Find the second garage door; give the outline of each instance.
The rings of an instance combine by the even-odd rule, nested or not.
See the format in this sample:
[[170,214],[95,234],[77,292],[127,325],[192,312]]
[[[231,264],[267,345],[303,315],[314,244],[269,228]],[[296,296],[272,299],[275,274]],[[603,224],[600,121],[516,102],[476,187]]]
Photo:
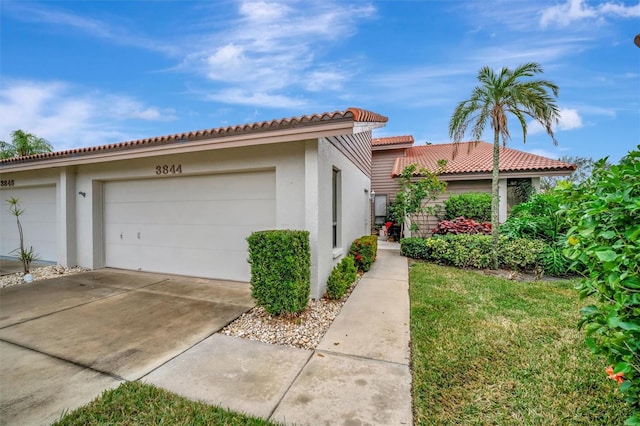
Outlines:
[[271,171],[106,182],[104,188],[105,264],[110,267],[244,281],[250,280],[246,237],[256,230],[272,229],[275,225],[275,172]]
[[55,185],[43,186],[17,188],[3,188],[0,192],[0,255],[14,257],[18,255],[14,250],[20,247],[20,240],[15,216],[11,215],[7,201],[11,198],[17,198],[19,202],[19,207],[24,210],[20,220],[23,230],[24,243],[26,251],[32,246],[39,260],[57,262],[57,222],[56,189]]

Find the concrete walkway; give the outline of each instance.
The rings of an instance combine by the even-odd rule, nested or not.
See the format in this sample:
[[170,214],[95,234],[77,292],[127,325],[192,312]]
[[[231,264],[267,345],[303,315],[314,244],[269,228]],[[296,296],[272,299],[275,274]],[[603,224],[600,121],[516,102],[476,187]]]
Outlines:
[[316,350],[312,351],[277,346],[216,334],[144,377],[142,381],[155,384],[184,396],[286,424],[309,425],[412,425],[411,376],[410,371],[408,273],[407,260],[399,255],[398,244],[380,243],[377,260],[370,271],[365,274]]
[[73,410],[126,380],[139,380],[155,384],[186,397],[287,424],[310,425],[412,425],[411,376],[409,366],[409,312],[407,260],[399,255],[398,244],[380,243],[377,260],[360,281],[316,350],[312,351],[267,344],[214,333],[253,305],[248,285],[146,273],[111,270],[95,271],[2,289],[0,295],[0,425],[46,425],[59,418],[64,409]]

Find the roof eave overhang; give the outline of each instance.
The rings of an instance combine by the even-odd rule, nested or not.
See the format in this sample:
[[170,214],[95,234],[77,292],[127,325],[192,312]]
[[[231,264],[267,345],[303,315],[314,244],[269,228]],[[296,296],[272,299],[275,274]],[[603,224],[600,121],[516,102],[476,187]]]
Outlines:
[[414,145],[413,144],[412,142],[408,142],[404,143],[393,144],[379,145],[372,145],[372,151],[380,151],[386,150],[405,149],[410,148]]
[[[500,179],[519,178],[541,177],[558,176],[569,176],[574,170],[525,170],[523,171],[503,171],[499,173]],[[492,172],[475,172],[473,173],[443,173],[437,176],[440,180],[447,181],[474,180],[488,180],[492,179]],[[392,174],[392,178],[398,178],[400,174]],[[418,174],[416,177],[420,177]]]
[[218,137],[208,137],[177,142],[160,145],[152,145],[137,147],[130,147],[118,149],[75,154],[68,156],[28,160],[24,162],[0,164],[0,172],[5,173],[97,163],[167,155],[189,153],[231,148],[235,148],[314,139],[362,132],[360,123],[349,120],[334,120],[316,125],[268,131],[241,134]]
[[359,133],[367,131],[371,131],[376,129],[381,128],[386,126],[386,122],[355,122],[354,125],[354,133]]

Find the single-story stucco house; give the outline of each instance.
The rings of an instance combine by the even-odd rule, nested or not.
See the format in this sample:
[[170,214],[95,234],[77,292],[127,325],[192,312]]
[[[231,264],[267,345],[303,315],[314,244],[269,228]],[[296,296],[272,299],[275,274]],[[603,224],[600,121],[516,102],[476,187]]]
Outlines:
[[[398,178],[407,166],[415,164],[434,173],[438,168],[438,160],[446,160],[447,164],[439,179],[447,182],[446,192],[439,197],[436,203],[441,203],[452,195],[471,192],[491,192],[491,184],[493,164],[493,144],[481,141],[414,146],[414,138],[410,135],[392,137],[376,138],[372,140],[372,189],[375,195],[374,212],[374,220],[377,225],[383,223],[388,203],[392,201],[399,189]],[[525,181],[529,183],[535,188],[539,189],[541,176],[568,176],[575,170],[575,166],[564,162],[506,147],[500,147],[500,179],[499,183],[500,199],[499,221],[505,221],[510,207],[518,203],[516,192],[509,190]],[[437,222],[437,218],[429,218],[428,229],[433,228]]]
[[296,229],[309,231],[312,257],[311,298],[321,298],[331,269],[347,253],[353,240],[371,231],[371,150],[372,130],[386,125],[387,117],[367,110],[351,108],[346,110],[226,127],[4,160],[0,161],[2,209],[0,215],[0,256],[9,256],[19,243],[15,219],[10,216],[5,200],[15,196],[24,210],[22,220],[26,247],[33,246],[40,259],[68,266],[77,265],[93,269],[108,267],[241,281],[250,280],[246,238],[254,231],[269,229]]

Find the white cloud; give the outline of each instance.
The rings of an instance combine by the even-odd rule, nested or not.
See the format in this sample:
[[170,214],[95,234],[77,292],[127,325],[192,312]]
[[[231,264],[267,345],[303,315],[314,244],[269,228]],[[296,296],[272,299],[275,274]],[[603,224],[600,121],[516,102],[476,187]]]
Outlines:
[[155,40],[119,24],[71,13],[59,8],[54,8],[49,5],[45,6],[32,2],[6,2],[6,12],[11,14],[13,18],[27,22],[39,24],[43,23],[63,28],[67,28],[87,34],[93,37],[111,40],[115,43],[163,53],[173,55],[179,52],[172,44],[166,41]]
[[343,73],[337,71],[328,70],[324,71],[313,71],[307,75],[306,89],[313,92],[317,92],[329,90],[336,91],[340,90],[347,78]]
[[33,133],[50,141],[56,150],[62,150],[74,147],[94,145],[130,139],[137,136],[123,132],[124,121],[130,120],[143,121],[168,121],[176,118],[173,110],[148,106],[128,96],[100,93],[79,89],[65,82],[48,82],[5,79],[0,90],[0,114],[3,118],[0,122],[0,140],[11,140],[11,132],[20,129]]
[[627,6],[623,4],[610,2],[602,3],[594,7],[585,3],[585,0],[568,0],[564,3],[549,7],[543,11],[540,20],[540,24],[543,28],[552,24],[556,24],[561,27],[565,27],[576,21],[588,19],[595,20],[603,20],[608,17],[612,16],[626,18],[640,17],[640,3],[632,6]]
[[161,109],[154,107],[149,107],[140,102],[128,96],[120,95],[108,95],[103,97],[104,100],[103,105],[105,115],[121,120],[126,120],[163,121],[172,121],[176,119],[175,110],[169,108]]
[[210,93],[206,96],[208,100],[231,104],[243,105],[260,107],[279,108],[298,108],[306,105],[307,101],[302,98],[294,98],[278,94],[272,94],[265,92],[248,92],[238,88],[230,88],[218,92]]
[[579,128],[583,127],[583,123],[581,118],[577,110],[573,109],[560,109],[560,118],[556,128],[559,130],[570,130]]
[[[253,106],[260,98],[265,100],[265,107],[281,104],[299,105],[300,101],[289,99],[285,92],[315,93],[331,91],[338,95],[344,84],[353,78],[357,65],[349,58],[329,59],[324,56],[334,45],[355,34],[359,22],[375,18],[376,8],[367,2],[346,3],[333,0],[310,2],[299,0],[239,0],[223,5],[234,10],[220,21],[220,6],[213,3],[209,13],[206,6],[200,6],[198,18],[191,19],[190,24],[179,36],[167,41],[143,34],[128,21],[78,14],[57,5],[17,2],[11,2],[7,8],[13,18],[29,23],[34,23],[107,40],[113,43],[156,51],[179,60],[172,72],[179,71],[204,77],[206,87],[193,92],[205,99],[212,98],[211,92],[225,95],[212,97],[228,103]],[[137,114],[139,118],[154,118],[153,111],[148,111],[144,114]],[[248,93],[252,96],[228,96],[229,93]]]
[[250,21],[257,23],[270,22],[282,19],[291,9],[287,5],[280,2],[252,1],[245,1],[240,4],[239,12]]
[[[291,98],[284,93],[294,90],[298,92],[340,91],[345,83],[354,77],[353,66],[348,59],[335,61],[323,59],[323,53],[331,48],[332,44],[352,35],[356,30],[358,22],[371,18],[375,13],[374,7],[364,3],[354,5],[330,1],[322,2],[288,1],[239,1],[237,8],[237,18],[228,20],[221,30],[204,38],[207,42],[193,49],[184,58],[179,68],[190,73],[194,71],[206,77],[216,88],[200,90],[206,98],[225,103],[268,107],[299,106],[303,101]],[[259,104],[262,99],[265,103]]]
[[[577,129],[583,127],[583,122],[581,117],[576,109],[565,108],[560,110],[560,117],[558,123],[554,127],[553,131],[563,131]],[[544,132],[544,128],[536,121],[531,121],[527,126],[527,131],[529,135],[531,135]]]

